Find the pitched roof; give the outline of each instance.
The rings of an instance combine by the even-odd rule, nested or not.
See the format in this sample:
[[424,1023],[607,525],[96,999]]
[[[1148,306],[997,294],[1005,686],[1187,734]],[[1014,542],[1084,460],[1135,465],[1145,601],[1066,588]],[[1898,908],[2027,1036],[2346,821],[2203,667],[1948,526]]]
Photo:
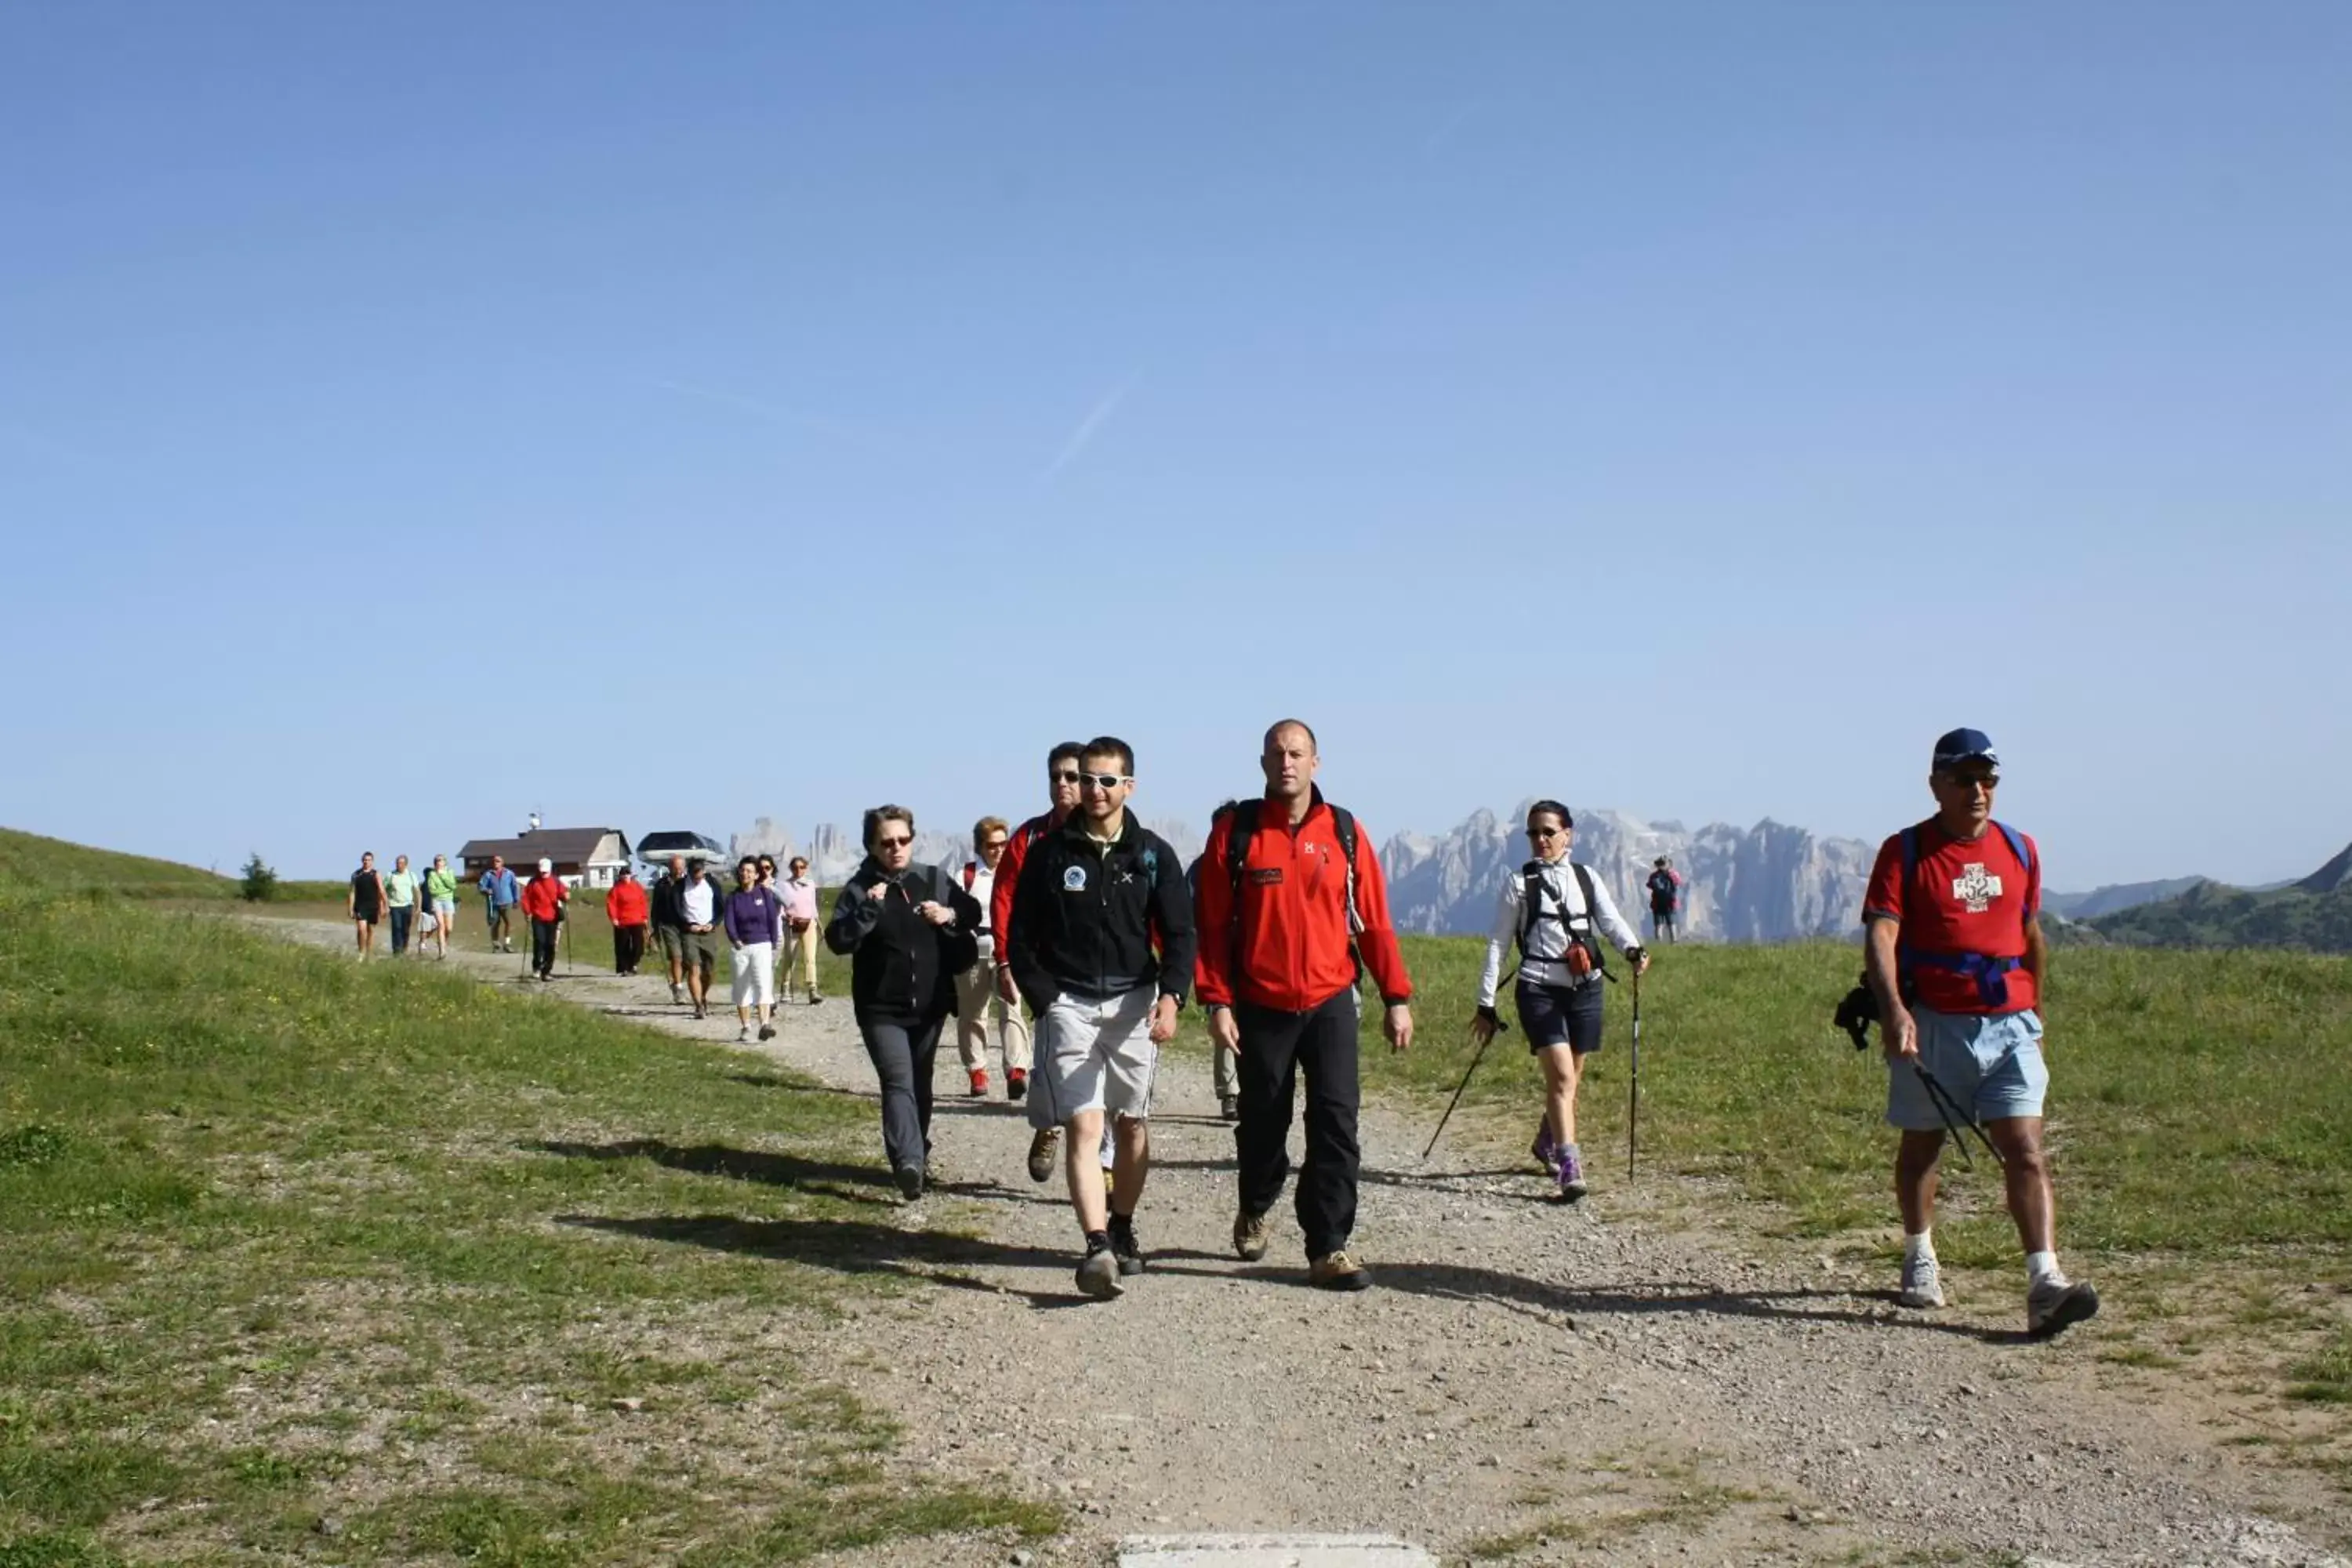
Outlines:
[[461,861],[485,860],[493,856],[501,856],[511,865],[531,865],[543,857],[560,865],[585,865],[607,835],[619,836],[621,856],[628,855],[627,840],[617,829],[606,827],[570,828],[544,828],[519,837],[469,840],[459,851]]

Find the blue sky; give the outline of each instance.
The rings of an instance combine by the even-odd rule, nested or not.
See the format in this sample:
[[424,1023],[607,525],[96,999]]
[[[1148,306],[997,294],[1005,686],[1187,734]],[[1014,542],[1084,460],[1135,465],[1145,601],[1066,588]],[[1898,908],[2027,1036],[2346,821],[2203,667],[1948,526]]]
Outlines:
[[1107,729],[1137,744],[1146,814],[1191,817],[1251,783],[1261,728],[1295,710],[1322,731],[1328,786],[1383,836],[1540,793],[1659,818],[1786,821],[1873,838],[1925,812],[1928,742],[1953,723],[1991,731],[2007,760],[2002,814],[2039,835],[2057,887],[2199,872],[2251,881],[2303,874],[2350,838],[2352,580],[2352,8],[2336,4],[1464,5],[131,5],[0,8],[0,525],[11,570],[0,823],[229,868],[256,847],[292,874],[339,874],[362,848],[424,853],[521,820],[729,831],[764,813],[800,829],[890,797],[937,826],[1034,809],[1046,743]]

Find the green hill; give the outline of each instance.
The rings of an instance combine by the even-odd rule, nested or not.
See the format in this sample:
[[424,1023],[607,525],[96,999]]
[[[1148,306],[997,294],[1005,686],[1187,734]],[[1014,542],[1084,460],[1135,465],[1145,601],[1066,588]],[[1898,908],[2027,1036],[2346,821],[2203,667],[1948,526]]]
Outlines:
[[235,899],[240,884],[236,879],[174,862],[100,849],[11,829],[0,828],[0,886],[69,894],[102,889],[125,897],[178,899]]
[[2089,921],[2093,928],[2114,942],[2127,945],[2196,948],[2276,947],[2324,952],[2352,952],[2352,881],[2315,893],[2299,885],[2269,891],[2247,891],[2208,881],[2176,898],[2138,906]]

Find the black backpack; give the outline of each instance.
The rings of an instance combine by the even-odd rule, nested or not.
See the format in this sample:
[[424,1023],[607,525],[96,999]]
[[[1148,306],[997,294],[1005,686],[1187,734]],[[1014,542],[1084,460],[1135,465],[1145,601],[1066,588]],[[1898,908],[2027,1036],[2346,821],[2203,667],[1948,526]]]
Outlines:
[[1554,911],[1543,909],[1550,892],[1542,876],[1545,862],[1532,858],[1522,867],[1522,911],[1517,938],[1523,965],[1527,962],[1528,940],[1539,921],[1549,918],[1560,921],[1570,942],[1586,949],[1595,971],[1607,975],[1603,947],[1595,935],[1593,911],[1597,906],[1593,879],[1588,868],[1580,863],[1570,862],[1585,906],[1582,915],[1570,915],[1560,901]]

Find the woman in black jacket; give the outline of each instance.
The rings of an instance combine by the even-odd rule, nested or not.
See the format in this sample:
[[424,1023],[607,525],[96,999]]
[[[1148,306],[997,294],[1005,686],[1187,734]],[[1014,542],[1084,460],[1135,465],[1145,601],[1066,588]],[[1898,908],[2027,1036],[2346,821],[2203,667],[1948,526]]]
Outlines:
[[934,1061],[943,1023],[956,1009],[955,976],[977,962],[976,931],[985,920],[978,904],[944,868],[912,865],[913,817],[900,805],[882,805],[864,814],[865,859],[839,896],[824,935],[829,949],[853,958],[852,992],[856,1019],[880,1080],[885,1145],[899,1190],[909,1201],[920,1195],[927,1175]]

